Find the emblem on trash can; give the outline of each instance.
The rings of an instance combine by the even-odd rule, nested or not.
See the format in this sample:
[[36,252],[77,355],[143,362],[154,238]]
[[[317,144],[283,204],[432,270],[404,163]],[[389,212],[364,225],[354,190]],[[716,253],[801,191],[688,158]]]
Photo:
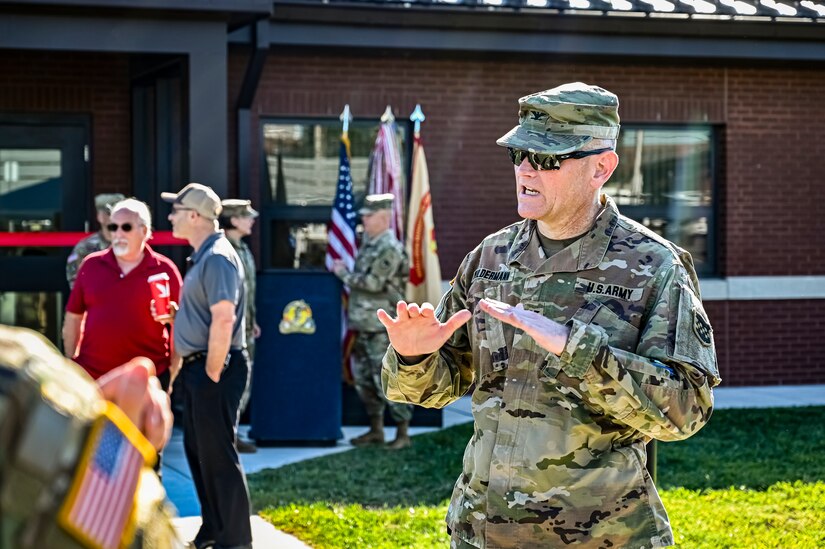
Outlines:
[[312,317],[312,311],[309,305],[303,300],[295,300],[288,303],[283,312],[282,319],[279,325],[279,332],[286,335],[295,333],[302,334],[314,334],[316,329],[315,323]]

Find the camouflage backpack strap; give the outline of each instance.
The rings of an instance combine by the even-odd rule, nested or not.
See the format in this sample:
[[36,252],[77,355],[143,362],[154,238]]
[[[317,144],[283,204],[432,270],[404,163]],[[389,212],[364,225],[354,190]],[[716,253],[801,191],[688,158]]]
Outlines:
[[[0,326],[0,547],[66,549],[120,547],[134,538],[133,547],[178,547],[173,531],[167,544],[142,545],[145,524],[140,519],[157,521],[152,530],[162,530],[164,526],[158,513],[150,508],[163,505],[163,491],[158,484],[160,497],[144,497],[144,482],[139,480],[145,471],[146,447],[140,447],[131,467],[124,466],[121,456],[126,455],[133,438],[139,441],[142,436],[117,407],[102,400],[96,385],[81,368],[64,358],[40,335],[27,330]],[[92,473],[110,473],[112,499],[102,502],[88,497]],[[122,508],[121,519],[114,518],[116,508]],[[92,515],[79,516],[84,509]]]

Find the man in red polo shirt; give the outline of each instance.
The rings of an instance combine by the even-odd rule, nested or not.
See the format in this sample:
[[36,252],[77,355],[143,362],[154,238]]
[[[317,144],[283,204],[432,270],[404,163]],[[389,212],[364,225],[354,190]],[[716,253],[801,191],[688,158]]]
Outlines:
[[151,235],[151,218],[147,204],[135,199],[126,199],[113,206],[108,228],[112,236],[112,243],[109,249],[91,254],[83,261],[67,304],[63,330],[64,354],[79,364],[95,379],[136,356],[144,356],[154,361],[158,377],[164,390],[168,389],[171,339],[169,327],[153,319],[151,308],[152,294],[147,278],[163,272],[169,276],[170,300],[178,303],[182,281],[178,269],[170,259],[153,251],[146,242]]

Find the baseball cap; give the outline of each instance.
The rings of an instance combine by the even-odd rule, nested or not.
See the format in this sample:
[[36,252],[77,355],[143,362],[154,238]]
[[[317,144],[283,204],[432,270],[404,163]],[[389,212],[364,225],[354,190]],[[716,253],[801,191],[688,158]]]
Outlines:
[[102,211],[109,212],[115,204],[125,199],[124,195],[120,193],[103,193],[95,195],[94,200],[96,209]]
[[161,193],[161,198],[167,202],[177,204],[195,211],[203,217],[210,219],[217,219],[222,210],[221,202],[217,194],[209,187],[198,183],[192,182],[187,185],[177,193],[165,192]]
[[251,200],[235,199],[226,199],[221,202],[222,208],[221,217],[227,218],[236,217],[246,217],[257,218],[260,213],[251,207]]
[[617,139],[619,133],[618,96],[600,87],[579,82],[574,82],[519,98],[519,125],[496,141],[500,146],[548,154],[564,154],[578,150],[593,139]]
[[394,200],[394,195],[390,193],[383,194],[366,195],[363,206],[359,209],[358,213],[362,215],[374,213],[381,210],[392,209]]

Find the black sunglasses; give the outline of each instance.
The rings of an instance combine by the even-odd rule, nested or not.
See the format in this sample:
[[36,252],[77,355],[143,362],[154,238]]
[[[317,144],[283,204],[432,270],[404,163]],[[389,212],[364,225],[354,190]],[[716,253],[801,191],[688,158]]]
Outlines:
[[106,225],[107,230],[112,233],[116,232],[120,228],[125,232],[130,232],[133,228],[133,224],[128,222],[120,225],[114,223],[110,223]]
[[570,153],[558,155],[539,153],[508,147],[508,153],[514,165],[519,166],[526,156],[531,166],[537,171],[546,170],[558,170],[562,161],[569,159],[579,159],[598,154],[612,150],[611,148],[605,148],[588,151],[575,151]]

